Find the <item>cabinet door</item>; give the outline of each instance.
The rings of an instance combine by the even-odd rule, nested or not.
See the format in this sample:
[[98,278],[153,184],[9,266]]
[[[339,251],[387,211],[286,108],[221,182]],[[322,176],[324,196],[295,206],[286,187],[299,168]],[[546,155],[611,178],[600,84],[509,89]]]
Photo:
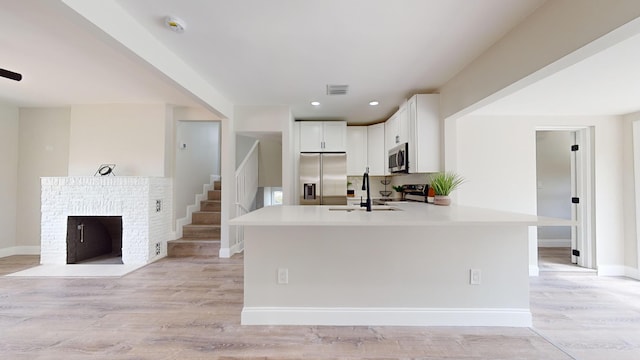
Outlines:
[[395,143],[398,144],[404,143],[410,141],[410,129],[409,122],[406,105],[402,105],[396,114],[397,122],[397,131],[398,141]]
[[408,100],[406,108],[407,108],[407,114],[409,129],[409,135],[410,139],[409,144],[409,152],[408,156],[409,164],[409,173],[418,173],[417,149],[420,141],[416,126],[417,118],[417,95],[414,95]]
[[409,124],[410,122],[412,140],[409,145],[409,150],[410,172],[429,173],[442,171],[441,158],[441,130],[439,114],[439,94],[419,94],[411,98],[408,104]]
[[323,122],[311,121],[301,121],[300,124],[300,151],[305,152],[319,152],[323,151],[322,144],[323,146]]
[[347,126],[347,141],[346,145],[347,163],[347,174],[357,176],[363,174],[367,165],[367,126]]
[[385,150],[385,123],[380,123],[378,124],[367,126],[367,162],[369,167],[370,175],[375,176],[384,176],[388,170],[385,164],[388,161],[387,154]]
[[398,133],[398,129],[397,124],[398,126],[397,117],[395,113],[394,115],[387,120],[384,124],[385,132],[385,146],[387,151],[392,148],[396,146],[397,142],[399,140]]
[[346,145],[347,129],[346,122],[342,121],[327,121],[323,123],[323,151],[346,151]]

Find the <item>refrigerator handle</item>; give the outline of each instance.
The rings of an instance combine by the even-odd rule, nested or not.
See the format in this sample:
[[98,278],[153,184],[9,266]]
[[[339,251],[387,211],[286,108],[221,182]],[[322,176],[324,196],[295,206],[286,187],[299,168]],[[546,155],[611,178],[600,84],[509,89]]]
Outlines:
[[316,184],[314,183],[305,183],[304,186],[304,200],[315,200],[316,198]]

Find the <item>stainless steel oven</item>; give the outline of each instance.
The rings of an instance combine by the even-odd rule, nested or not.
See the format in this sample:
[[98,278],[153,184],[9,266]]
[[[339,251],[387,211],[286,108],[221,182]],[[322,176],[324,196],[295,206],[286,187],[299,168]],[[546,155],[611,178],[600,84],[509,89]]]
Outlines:
[[389,150],[388,157],[388,167],[390,173],[408,173],[409,168],[408,149],[408,143],[403,143]]
[[404,200],[422,202],[427,202],[427,197],[429,186],[428,184],[407,184],[402,186],[403,198]]

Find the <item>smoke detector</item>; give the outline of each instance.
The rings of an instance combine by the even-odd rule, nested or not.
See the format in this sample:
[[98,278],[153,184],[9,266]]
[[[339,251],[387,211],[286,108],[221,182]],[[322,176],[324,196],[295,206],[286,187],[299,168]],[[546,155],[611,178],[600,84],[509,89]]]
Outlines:
[[186,23],[182,20],[176,17],[168,16],[165,19],[164,23],[166,27],[167,27],[171,30],[177,33],[183,33],[186,28]]

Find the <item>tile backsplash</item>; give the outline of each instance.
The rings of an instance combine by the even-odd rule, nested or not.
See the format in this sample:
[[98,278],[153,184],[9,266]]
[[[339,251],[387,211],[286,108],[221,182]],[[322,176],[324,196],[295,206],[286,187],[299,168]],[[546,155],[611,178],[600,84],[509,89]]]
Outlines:
[[[386,186],[387,191],[392,191],[390,197],[395,198],[400,198],[399,194],[393,190],[392,186],[407,184],[424,184],[429,182],[429,174],[423,173],[417,174],[410,174],[387,176],[388,177],[380,176],[371,176],[370,178],[371,194],[372,198],[378,198],[383,196],[379,192],[385,190],[385,186],[380,182],[386,178],[390,180],[390,184]],[[348,179],[352,184],[350,188],[355,190],[355,198],[366,197],[366,191],[361,190],[362,186],[362,176],[349,176]]]

